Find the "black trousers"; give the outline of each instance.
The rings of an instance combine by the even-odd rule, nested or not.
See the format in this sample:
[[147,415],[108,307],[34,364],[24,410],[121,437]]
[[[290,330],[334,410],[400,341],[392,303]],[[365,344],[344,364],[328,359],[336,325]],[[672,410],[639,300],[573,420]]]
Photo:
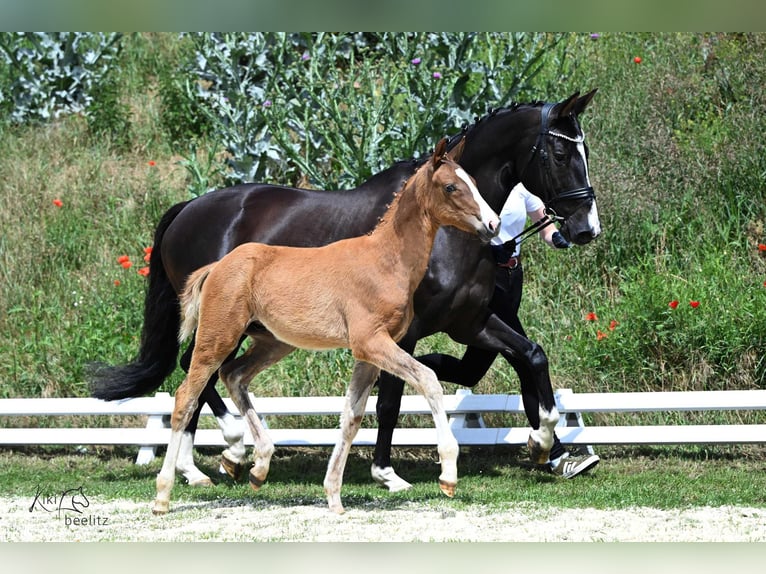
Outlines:
[[[434,370],[439,380],[469,387],[475,386],[487,372],[497,356],[496,352],[468,346],[461,360],[446,354],[435,353],[418,357],[419,361]],[[518,313],[523,293],[523,267],[520,265],[513,270],[498,267],[495,288],[490,306],[493,312],[505,323],[519,333],[526,337],[525,331],[518,317]],[[554,443],[550,455],[551,460],[563,455],[565,450],[554,432]],[[524,374],[517,365],[511,362],[518,375],[523,378]]]

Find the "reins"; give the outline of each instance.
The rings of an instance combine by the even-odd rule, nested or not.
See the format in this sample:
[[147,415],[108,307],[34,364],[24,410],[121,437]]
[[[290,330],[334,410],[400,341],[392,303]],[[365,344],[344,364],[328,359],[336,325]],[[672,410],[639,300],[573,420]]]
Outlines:
[[525,240],[541,230],[557,221],[562,221],[565,219],[553,213],[553,210],[546,208],[546,215],[526,228],[521,232],[512,238],[502,244],[509,253],[513,253],[517,246],[521,245]]

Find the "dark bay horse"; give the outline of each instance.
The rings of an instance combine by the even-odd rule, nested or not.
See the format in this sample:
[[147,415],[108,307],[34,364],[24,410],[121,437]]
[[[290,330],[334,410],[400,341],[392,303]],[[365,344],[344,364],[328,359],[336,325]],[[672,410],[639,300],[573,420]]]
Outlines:
[[[99,368],[91,379],[92,396],[110,400],[143,395],[156,390],[175,367],[178,354],[178,295],[190,273],[220,258],[240,244],[251,241],[290,246],[321,246],[336,240],[363,235],[373,228],[398,189],[428,158],[397,163],[352,190],[334,191],[306,190],[266,184],[245,184],[216,191],[169,208],[155,231],[139,356],[127,365]],[[460,164],[475,178],[479,189],[491,208],[498,213],[514,186],[520,182],[565,219],[560,230],[572,243],[586,244],[600,233],[594,193],[588,177],[587,148],[578,118],[595,95],[595,89],[582,97],[577,93],[557,103],[516,104],[490,112],[465,129],[465,145]],[[531,426],[530,443],[533,459],[545,462],[557,416],[546,355],[540,346],[517,333],[497,317],[488,306],[494,290],[495,264],[489,249],[467,233],[444,227],[437,235],[426,275],[414,295],[415,318],[399,346],[411,354],[418,340],[442,331],[461,344],[501,354],[519,373],[525,411]],[[379,430],[372,471],[376,480],[388,486],[398,481],[390,462],[391,442],[399,411],[404,382],[384,372],[380,375],[377,408]],[[214,386],[218,375],[213,374],[200,400],[209,403],[219,421],[229,446],[221,463],[232,474],[244,459],[243,428],[234,424]],[[193,464],[191,452],[196,415],[187,427],[179,467],[190,482],[210,482]],[[193,346],[189,345],[180,362],[187,371]]]
[[[220,376],[251,429],[254,440],[254,465],[250,471],[250,484],[257,490],[266,479],[274,447],[250,400],[247,387],[257,374],[298,348],[313,350],[350,349],[356,361],[341,420],[341,433],[328,465],[324,486],[331,511],[344,512],[340,496],[343,473],[352,442],[360,426],[369,393],[381,370],[398,375],[426,398],[432,410],[441,465],[440,488],[447,496],[454,496],[457,480],[458,444],[450,428],[444,407],[442,388],[435,374],[395,344],[404,336],[414,315],[413,295],[425,274],[436,234],[442,225],[452,226],[487,242],[499,231],[500,219],[484,201],[471,177],[457,163],[462,144],[447,153],[445,137],[436,147],[432,157],[408,179],[372,233],[311,248],[280,246],[249,242],[239,245],[220,260],[191,273],[181,296],[182,322],[180,340],[195,334],[195,345],[188,374],[175,395],[175,406],[171,421],[172,433],[165,460],[158,476],[154,513],[167,513],[182,435],[196,408],[197,400],[213,373],[220,371]],[[223,365],[228,355],[238,349],[245,334],[254,342],[242,356]]]

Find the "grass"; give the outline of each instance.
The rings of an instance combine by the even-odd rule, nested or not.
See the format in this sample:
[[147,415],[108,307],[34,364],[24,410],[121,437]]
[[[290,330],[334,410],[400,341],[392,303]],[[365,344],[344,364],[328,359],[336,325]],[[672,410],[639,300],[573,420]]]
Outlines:
[[[572,480],[560,480],[528,463],[525,450],[508,447],[462,449],[459,461],[460,480],[456,497],[449,503],[457,509],[480,504],[491,510],[510,504],[530,503],[561,508],[623,509],[638,506],[666,509],[708,506],[766,506],[766,478],[763,447],[685,447],[597,448],[603,462],[592,472]],[[107,499],[153,500],[154,480],[161,464],[161,456],[146,467],[134,465],[135,450],[123,449],[91,449],[86,453],[75,454],[61,449],[30,449],[8,450],[0,453],[0,484],[4,485],[4,496],[33,497],[37,485],[51,492],[82,486],[87,495]],[[275,452],[267,484],[256,493],[252,491],[246,481],[235,482],[227,477],[217,477],[218,451],[203,449],[196,459],[200,469],[214,477],[217,487],[208,489],[189,487],[180,478],[173,492],[173,501],[218,501],[257,500],[262,503],[284,506],[325,505],[322,482],[330,454],[330,448],[280,448]],[[445,500],[437,485],[438,468],[435,449],[395,449],[393,463],[398,472],[414,485],[409,492],[387,493],[370,480],[371,449],[354,447],[349,458],[344,479],[343,500],[346,507],[374,505],[379,508],[394,508],[407,502],[442,505]]]

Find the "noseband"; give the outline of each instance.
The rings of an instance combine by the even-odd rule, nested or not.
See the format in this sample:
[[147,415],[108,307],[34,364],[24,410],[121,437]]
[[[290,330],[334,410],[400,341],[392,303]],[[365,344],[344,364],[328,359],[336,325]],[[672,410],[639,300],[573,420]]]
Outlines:
[[[551,131],[549,127],[549,120],[550,112],[556,104],[550,103],[546,103],[542,105],[541,116],[541,129],[536,142],[532,149],[532,153],[522,174],[522,178],[531,165],[534,158],[539,153],[544,175],[548,181],[552,181],[548,154],[545,142],[545,136],[557,137],[575,143],[581,143],[585,140],[583,135],[573,138],[556,131]],[[558,202],[569,200],[595,199],[595,192],[592,186],[588,186],[566,191],[560,192],[549,201],[546,202],[546,208],[555,215],[553,208]]]

